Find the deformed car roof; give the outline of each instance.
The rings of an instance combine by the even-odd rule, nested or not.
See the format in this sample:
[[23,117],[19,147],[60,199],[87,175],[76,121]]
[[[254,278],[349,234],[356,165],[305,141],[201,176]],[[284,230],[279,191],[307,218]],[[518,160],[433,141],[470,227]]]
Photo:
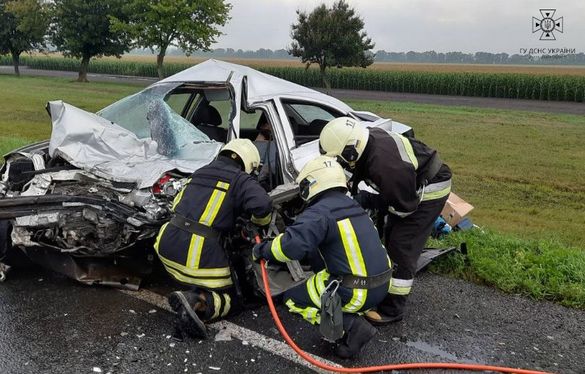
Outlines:
[[348,112],[352,111],[351,107],[337,99],[312,89],[275,77],[261,72],[249,67],[212,59],[203,62],[160,81],[161,83],[170,82],[227,82],[234,73],[239,76],[246,77],[246,92],[247,104],[250,105],[280,96],[285,97],[296,97],[316,100],[321,102],[326,103]]

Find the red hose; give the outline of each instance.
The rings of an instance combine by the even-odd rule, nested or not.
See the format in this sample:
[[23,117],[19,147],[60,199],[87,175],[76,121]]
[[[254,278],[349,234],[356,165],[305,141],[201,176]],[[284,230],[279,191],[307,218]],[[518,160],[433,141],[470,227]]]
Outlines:
[[[413,369],[452,369],[478,371],[489,371],[505,373],[528,374],[551,374],[546,372],[495,366],[470,364],[446,363],[415,363],[389,364],[380,366],[376,366],[352,368],[335,367],[319,361],[309,355],[296,345],[285,329],[278,315],[274,305],[270,291],[267,272],[265,268],[265,260],[261,260],[261,265],[263,281],[267,301],[273,318],[278,329],[285,340],[298,355],[315,366],[322,369],[334,372],[345,373],[357,373]],[[258,236],[255,241],[260,242]]]

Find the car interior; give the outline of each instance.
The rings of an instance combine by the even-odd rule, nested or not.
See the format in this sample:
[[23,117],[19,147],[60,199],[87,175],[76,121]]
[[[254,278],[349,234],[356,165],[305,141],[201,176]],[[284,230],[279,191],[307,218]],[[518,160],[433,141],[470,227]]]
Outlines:
[[330,120],[343,116],[344,114],[333,109],[313,103],[298,101],[283,101],[283,107],[293,132],[296,146],[318,139],[320,133],[323,128]]
[[[165,98],[167,104],[211,139],[223,143],[227,141],[230,114],[232,110],[231,100],[227,89],[215,87],[207,88],[185,86],[177,88]],[[255,144],[259,151],[263,168],[258,179],[268,192],[278,185],[283,183],[278,156],[278,147],[273,139],[265,139],[259,136],[261,126],[267,122],[271,127],[270,121],[261,109],[240,112],[240,137],[249,139]]]

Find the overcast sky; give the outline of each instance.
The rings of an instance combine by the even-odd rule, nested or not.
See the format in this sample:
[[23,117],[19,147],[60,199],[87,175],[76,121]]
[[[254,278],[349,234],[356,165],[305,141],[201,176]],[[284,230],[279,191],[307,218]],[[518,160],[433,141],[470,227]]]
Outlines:
[[[579,52],[585,52],[585,0],[368,0],[347,0],[365,21],[365,29],[376,45],[374,50],[399,51],[421,51],[434,50],[438,52],[456,51],[469,52],[477,51],[519,53],[519,48],[574,48]],[[260,48],[275,49],[287,48],[290,44],[290,25],[296,21],[296,10],[311,10],[321,3],[332,4],[334,0],[228,0],[233,6],[229,23],[223,29],[224,34],[213,47],[256,50]],[[532,17],[540,17],[539,8],[556,8],[554,19],[563,17],[564,33],[554,32],[556,41],[539,41],[540,33],[532,34]]]

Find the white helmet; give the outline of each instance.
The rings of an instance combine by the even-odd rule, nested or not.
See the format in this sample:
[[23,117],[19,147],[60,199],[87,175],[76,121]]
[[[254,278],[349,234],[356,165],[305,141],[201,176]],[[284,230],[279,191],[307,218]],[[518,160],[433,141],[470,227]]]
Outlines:
[[369,136],[369,132],[366,128],[361,126],[359,122],[349,117],[341,117],[332,120],[323,128],[320,134],[319,145],[321,154],[337,158],[340,163],[345,167],[354,168],[356,163],[364,152]]
[[319,193],[329,189],[338,187],[347,188],[346,176],[342,167],[334,158],[326,156],[320,156],[308,162],[303,168],[296,179],[296,181],[299,185],[300,195],[303,200],[308,201]]
[[260,156],[258,150],[249,139],[234,139],[229,142],[221,149],[220,154],[224,154],[229,157],[235,160],[238,156],[244,167],[244,171],[249,174],[250,174],[258,169],[260,165]]

